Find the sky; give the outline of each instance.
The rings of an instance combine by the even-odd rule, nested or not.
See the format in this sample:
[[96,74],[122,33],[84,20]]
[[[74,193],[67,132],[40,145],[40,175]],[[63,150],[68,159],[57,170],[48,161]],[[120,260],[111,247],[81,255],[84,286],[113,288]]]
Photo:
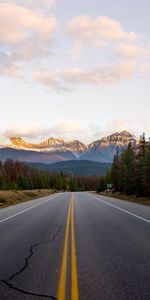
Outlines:
[[10,137],[19,136],[27,140],[38,141],[51,137],[75,139],[88,143],[101,138],[117,131],[127,130],[139,137],[144,132],[150,137],[150,21],[149,17],[150,5],[150,0],[84,0],[80,1],[60,0],[0,0],[0,115],[0,145],[8,142]]

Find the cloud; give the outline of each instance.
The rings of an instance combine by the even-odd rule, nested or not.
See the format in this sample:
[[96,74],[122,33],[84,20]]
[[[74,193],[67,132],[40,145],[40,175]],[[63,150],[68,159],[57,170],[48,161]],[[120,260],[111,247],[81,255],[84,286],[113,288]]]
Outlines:
[[150,57],[150,49],[146,49],[143,47],[137,45],[131,44],[124,44],[126,45],[121,45],[118,50],[119,50],[119,54],[124,57],[129,58],[135,59],[138,58],[144,59],[145,58]]
[[102,132],[103,136],[106,135],[111,134],[117,131],[122,131],[126,130],[133,134],[138,138],[139,138],[144,131],[147,137],[147,139],[150,135],[150,127],[148,123],[146,121],[141,115],[139,116],[135,115],[137,116],[127,117],[123,119],[115,119],[112,121],[107,123],[103,129]]
[[126,119],[114,119],[114,120],[103,125],[105,126],[101,127],[97,124],[91,124],[89,127],[89,133],[88,131],[91,140],[94,141],[94,140],[98,140],[102,138],[112,134],[116,132],[120,132],[126,130],[132,133],[134,132],[130,129],[133,127],[129,127],[128,120]]
[[95,18],[91,16],[85,15],[81,16],[78,16],[69,21],[66,27],[66,31],[68,35],[75,39],[75,45],[82,46],[83,46],[88,43],[93,44],[97,46],[104,46],[109,43],[111,42],[116,43],[123,41],[134,41],[138,39],[138,35],[137,34],[133,32],[129,32],[125,31],[119,22],[113,19],[103,16]]
[[45,69],[39,69],[39,70],[35,72],[34,77],[35,80],[41,84],[51,88],[57,91],[61,91],[65,92],[67,91],[71,91],[71,88],[66,85],[64,80],[63,77],[63,71],[59,71],[55,70],[53,71]]
[[[16,126],[12,126],[3,132],[1,129],[0,136],[0,146],[2,145],[9,144],[9,139],[12,137],[20,137],[31,140],[31,141],[36,142],[52,137],[57,138],[63,138],[72,140],[77,139],[82,141],[86,143],[90,143],[96,140],[100,139],[116,132],[120,132],[126,130],[133,134],[138,138],[139,138],[143,131],[146,133],[147,139],[150,135],[150,128],[149,124],[145,122],[143,118],[139,116],[133,118],[115,119],[112,121],[105,124],[101,127],[97,124],[93,123],[88,126],[84,126],[79,120],[75,119],[65,120],[66,119],[59,120],[53,126],[47,127],[43,125],[38,123],[26,124],[17,124]],[[136,123],[139,126],[135,126]]]
[[118,132],[122,131],[127,130],[132,133],[134,132],[131,132],[131,126],[129,124],[129,120],[125,119],[114,119],[113,121],[109,122],[105,125],[105,129],[103,130],[103,134],[107,135],[110,134],[115,133],[113,132]]
[[[144,61],[150,59],[150,51],[149,47],[139,45],[142,41],[142,36],[134,32],[125,30],[121,24],[116,20],[109,18],[105,16],[101,16],[96,18],[88,15],[84,15],[75,17],[66,24],[66,32],[70,38],[71,37],[74,42],[73,48],[70,51],[71,57],[73,61],[79,59],[79,55],[81,48],[85,57],[88,52],[88,48],[92,46],[96,51],[96,57],[100,59],[97,62],[97,66],[85,69],[75,68],[62,72],[62,82],[66,79],[74,85],[86,84],[100,88],[107,85],[116,84],[131,78],[135,75],[144,76],[148,73],[149,69],[146,65]],[[110,61],[105,63],[105,58],[104,51],[107,53]],[[104,57],[103,63],[104,67],[99,67],[101,59],[101,56]],[[57,82],[57,87],[60,77],[55,75],[55,79]],[[93,56],[93,49],[92,54]]]
[[58,124],[50,128],[51,133],[57,135],[63,135],[67,136],[71,134],[72,135],[76,134],[80,135],[83,131],[83,129],[80,121],[76,120],[61,120]]
[[[149,71],[149,67],[146,66],[147,61],[142,61],[149,58],[150,50],[139,45],[139,35],[134,32],[125,30],[119,22],[106,16],[94,17],[85,15],[75,17],[64,25],[67,34],[64,36],[64,31],[60,31],[60,26],[55,17],[50,16],[48,9],[56,2],[53,0],[10,0],[10,2],[0,1],[0,75],[22,78],[31,80],[56,90],[65,92],[74,90],[77,86],[86,85],[99,88],[106,86],[113,85],[129,79],[135,74],[139,74],[145,77]],[[62,69],[57,69],[58,64],[64,66],[64,60],[62,61],[63,54],[61,49],[54,48],[54,34],[57,28],[57,38],[61,38],[64,43],[64,49],[68,53],[69,41],[70,37],[74,41],[73,54],[74,55],[84,48],[84,59],[81,52],[80,60],[70,64],[70,61],[66,63],[66,67]],[[51,56],[55,50],[54,70],[44,67],[49,65]],[[108,52],[112,59],[108,61],[108,56],[101,53],[103,47],[105,47],[104,51]],[[92,55],[86,50],[89,45],[93,45]],[[98,60],[92,63],[94,57]],[[101,57],[105,57],[101,64]],[[94,55],[94,51],[99,51]]]
[[117,62],[103,68],[89,69],[82,70],[80,69],[72,69],[65,71],[64,76],[65,77],[67,83],[69,81],[70,83],[79,85],[83,83],[85,84],[94,85],[98,87],[101,87],[110,84],[115,84],[122,80],[128,79],[129,78],[133,75],[134,71],[134,64],[131,62],[126,61],[124,62]]
[[15,62],[14,63],[11,59],[11,55],[10,57],[9,53],[4,52],[0,50],[0,74],[3,76],[8,76],[15,77],[19,78],[17,77],[23,78],[24,75],[23,70],[21,66]]
[[[3,43],[3,46],[10,46],[23,44],[27,43],[29,47],[35,41],[42,42],[43,46],[47,46],[50,42],[51,36],[56,26],[56,20],[53,18],[49,18],[41,14],[41,15],[25,7],[22,7],[14,4],[6,3],[7,4],[2,3],[0,6],[0,21],[1,25],[0,30],[0,43]],[[37,45],[39,44],[34,44],[35,48],[38,48]]]
[[[43,125],[38,123],[26,124],[19,124],[12,126],[3,132],[1,132],[1,141],[0,145],[7,141],[7,144],[9,144],[9,139],[12,137],[20,137],[34,141],[38,141],[52,137],[59,138],[74,139],[78,139],[82,141],[87,142],[92,141],[97,138],[97,139],[101,138],[102,135],[103,137],[103,133],[97,125],[93,124],[86,128],[79,120],[69,120],[61,119],[63,120],[58,120],[56,124],[52,126],[48,127],[44,126]],[[3,140],[2,138],[3,135]]]
[[41,59],[45,56],[51,54],[52,42],[52,36],[54,31],[56,27],[56,19],[53,17],[48,17],[43,14],[25,7],[16,4],[10,3],[0,3],[0,50],[0,57],[4,59],[0,63],[0,71],[1,75],[14,76],[19,75],[24,72],[24,67],[28,66],[30,62],[34,62],[35,59]]
[[49,127],[44,126],[38,123],[28,124],[17,124],[16,126],[12,126],[5,131],[3,133],[4,136],[8,138],[15,137],[32,138],[30,139],[42,138],[51,137],[52,135],[57,136],[63,136],[63,137],[67,136],[81,133],[83,129],[80,122],[76,120],[59,120],[56,125]]
[[[59,120],[52,126],[47,127],[43,125],[38,123],[26,124],[18,124],[14,126],[9,127],[8,129],[3,132],[0,133],[1,137],[3,136],[3,141],[2,145],[7,139],[7,144],[9,143],[9,139],[12,137],[21,137],[25,139],[28,139],[32,141],[38,142],[45,139],[52,137],[57,138],[61,138],[73,140],[74,139],[78,139],[82,141],[88,142],[93,138],[93,134],[94,130],[90,127],[86,128],[79,120],[73,119],[67,119],[69,120],[61,119],[63,120]],[[2,142],[2,137],[1,140]]]
[[32,123],[34,124],[28,124],[26,125],[22,124],[24,125],[19,124],[15,126],[12,126],[6,130],[3,134],[4,136],[8,138],[15,137],[34,138],[35,139],[40,137],[44,137],[50,134],[50,129],[37,123]]
[[88,131],[88,128],[87,131],[90,138],[90,140],[98,140],[102,138],[102,137],[106,137],[116,132],[120,132],[125,130],[129,132],[134,135],[138,139],[143,132],[145,132],[147,139],[150,137],[150,127],[148,123],[146,123],[145,118],[144,120],[141,116],[131,117],[133,118],[130,117],[115,119],[107,123],[105,123],[103,127],[101,127],[97,124],[91,124]]
[[95,68],[83,69],[75,68],[55,71],[41,70],[35,73],[35,79],[41,83],[58,91],[70,91],[76,86],[85,85],[94,86],[98,88],[101,88],[107,85],[113,85],[130,78],[134,75],[134,71],[135,64],[131,61],[123,61],[121,62],[116,62],[103,68]]
[[[144,64],[143,59],[147,59],[150,55],[150,51],[142,46],[138,45],[140,35],[134,32],[126,31],[118,21],[105,17],[99,17],[95,18],[90,16],[77,16],[68,22],[66,26],[66,31],[69,37],[70,37],[75,41],[72,51],[73,58],[83,47],[87,54],[87,47],[91,45],[96,48],[98,48],[100,52],[102,46],[103,47],[110,52],[114,53],[114,56],[109,63],[104,61],[102,67],[101,62],[97,60],[97,64],[87,67],[81,68],[78,63],[74,64],[77,66],[70,68],[51,70],[42,68],[36,71],[33,78],[40,83],[57,91],[72,91],[78,86],[87,85],[99,88],[103,88],[105,86],[115,85],[125,80],[129,80],[135,75],[143,75],[142,66]],[[101,52],[95,55],[101,55]],[[89,61],[93,57],[89,57]]]

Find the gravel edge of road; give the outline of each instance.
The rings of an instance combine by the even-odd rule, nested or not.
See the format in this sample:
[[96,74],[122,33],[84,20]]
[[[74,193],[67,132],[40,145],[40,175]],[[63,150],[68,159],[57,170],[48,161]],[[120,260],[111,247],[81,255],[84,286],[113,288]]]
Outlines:
[[150,198],[146,198],[136,197],[135,195],[131,196],[125,195],[126,194],[114,193],[110,192],[104,193],[106,192],[103,192],[99,193],[95,193],[96,195],[100,195],[113,198],[115,199],[124,200],[135,203],[141,204],[146,206],[150,206]]

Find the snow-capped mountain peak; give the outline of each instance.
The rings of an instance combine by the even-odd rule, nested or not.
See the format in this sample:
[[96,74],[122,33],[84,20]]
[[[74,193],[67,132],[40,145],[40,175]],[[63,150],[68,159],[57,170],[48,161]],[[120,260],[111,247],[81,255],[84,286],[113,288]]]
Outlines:
[[[70,140],[58,138],[51,137],[39,143],[29,143],[20,137],[11,137],[11,143],[8,148],[19,150],[24,150],[23,155],[26,160],[32,161],[32,156],[35,161],[37,156],[40,157],[48,163],[50,160],[52,163],[53,159],[58,160],[56,161],[72,159],[87,160],[91,160],[103,162],[112,162],[112,161],[117,150],[121,151],[127,147],[130,142],[135,146],[138,142],[136,137],[127,131],[120,132],[116,132],[108,136],[102,138],[91,143],[87,145],[78,140]],[[16,153],[18,153],[20,156],[22,151]],[[31,160],[28,159],[29,155]],[[8,158],[11,158],[10,154]]]
[[87,150],[87,146],[83,143],[77,140],[69,140],[54,138],[52,137],[38,144],[28,143],[21,138],[19,137],[13,137],[9,140],[11,140],[11,146],[20,149],[28,149],[38,151],[49,151],[47,152],[54,151],[59,151],[63,152],[65,151],[69,151],[73,152],[77,156],[81,154],[82,152]]

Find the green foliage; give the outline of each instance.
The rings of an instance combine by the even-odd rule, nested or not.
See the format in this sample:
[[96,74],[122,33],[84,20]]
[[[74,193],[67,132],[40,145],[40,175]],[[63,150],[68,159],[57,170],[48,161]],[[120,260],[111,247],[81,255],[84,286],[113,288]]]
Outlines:
[[134,146],[130,143],[125,151],[121,154],[117,153],[114,158],[113,164],[111,169],[106,176],[101,178],[98,190],[99,191],[107,190],[106,189],[108,183],[112,183],[114,191],[120,192],[129,195],[136,194],[134,195],[149,197],[150,195],[150,143],[146,142],[145,138],[145,134],[143,134],[140,139],[140,142],[139,146],[133,147]]
[[2,164],[0,161],[0,189],[7,190],[14,190],[18,189],[21,190],[44,189],[68,190],[74,191],[96,190],[98,182],[98,178],[93,176],[94,177],[85,177],[69,175],[62,172],[56,173],[57,172],[49,173],[48,171],[44,171],[34,168],[30,167],[30,166],[20,162],[16,161],[16,162],[11,160],[7,160]]
[[100,182],[98,186],[97,191],[99,193],[105,191],[107,188],[107,182],[106,177],[101,177]]
[[143,134],[142,139],[140,142],[140,146],[139,148],[140,150],[138,154],[138,160],[136,168],[136,181],[135,179],[136,187],[136,194],[140,196],[150,196],[150,144],[146,144],[145,140],[145,136]]
[[74,176],[91,176],[89,177],[98,176],[104,176],[107,170],[107,169],[111,168],[112,163],[107,163],[94,161],[82,160],[70,160],[68,161],[61,161],[54,163],[50,164],[38,163],[29,163],[30,166],[36,168],[41,169],[41,170],[53,173],[58,173],[63,172],[64,174],[68,174]]

